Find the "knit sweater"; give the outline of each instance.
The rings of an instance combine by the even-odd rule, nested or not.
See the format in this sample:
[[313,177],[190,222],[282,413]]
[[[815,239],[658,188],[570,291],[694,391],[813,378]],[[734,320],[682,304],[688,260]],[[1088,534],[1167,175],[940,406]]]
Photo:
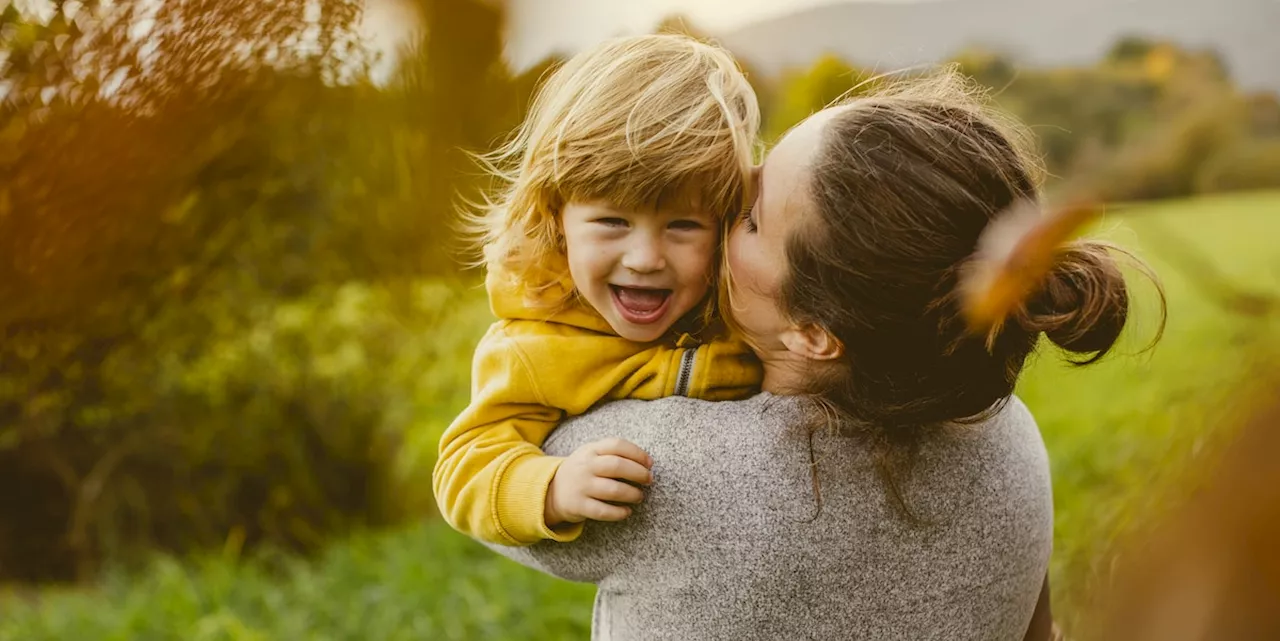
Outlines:
[[1034,418],[1016,396],[994,417],[980,423],[954,426],[924,442],[901,490],[916,524],[903,517],[879,477],[871,451],[861,439],[816,429],[802,399],[764,394],[742,401],[709,402],[684,398],[610,402],[561,425],[544,444],[548,454],[564,456],[590,441],[616,436],[637,443],[654,457],[654,482],[631,517],[618,523],[590,522],[575,543],[543,542],[525,547],[490,546],[502,555],[555,576],[598,585],[592,625],[593,640],[901,640],[993,641],[1022,639],[1034,610],[1052,547],[1052,493],[1047,455]]

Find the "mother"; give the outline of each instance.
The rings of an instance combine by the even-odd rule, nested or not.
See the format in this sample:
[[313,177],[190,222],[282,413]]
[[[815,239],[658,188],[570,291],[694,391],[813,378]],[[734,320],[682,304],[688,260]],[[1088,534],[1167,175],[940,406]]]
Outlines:
[[544,446],[552,454],[566,455],[579,446],[608,437],[633,441],[653,455],[655,479],[644,502],[626,522],[590,524],[578,541],[496,551],[560,577],[599,584],[592,631],[595,639],[1012,639],[1047,636],[1047,566],[1052,546],[1052,499],[1048,460],[1033,417],[1012,393],[1019,373],[1042,332],[1068,351],[1101,356],[1113,346],[1127,318],[1129,302],[1122,274],[1101,245],[1082,241],[1068,246],[1038,292],[986,343],[963,333],[954,303],[958,274],[994,216],[1021,198],[1037,198],[1037,175],[1017,129],[1000,124],[954,75],[943,74],[820,111],[796,127],[773,149],[761,171],[755,206],[734,225],[726,244],[729,301],[734,321],[766,365],[763,393],[747,401],[712,403],[680,398],[609,403],[561,426]]

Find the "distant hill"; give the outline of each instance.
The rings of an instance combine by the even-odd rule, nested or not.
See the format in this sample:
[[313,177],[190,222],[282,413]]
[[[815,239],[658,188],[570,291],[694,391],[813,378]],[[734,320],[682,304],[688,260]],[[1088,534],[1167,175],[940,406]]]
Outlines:
[[941,60],[972,44],[1010,53],[1020,62],[1034,65],[1089,64],[1100,58],[1121,35],[1137,35],[1170,40],[1184,46],[1217,49],[1238,83],[1246,88],[1280,90],[1280,0],[925,0],[918,2],[854,2],[824,6],[779,17],[717,35],[718,40],[763,73],[774,74],[788,68],[806,67],[827,51],[860,66],[884,71]]

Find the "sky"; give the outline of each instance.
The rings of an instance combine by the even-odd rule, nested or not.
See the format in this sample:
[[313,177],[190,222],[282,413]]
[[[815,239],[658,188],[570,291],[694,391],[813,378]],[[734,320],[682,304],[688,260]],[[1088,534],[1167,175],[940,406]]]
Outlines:
[[[849,1],[907,2],[916,0],[487,0],[491,2],[506,2],[508,9],[507,60],[518,69],[526,68],[555,52],[572,53],[610,36],[648,32],[663,18],[676,13],[686,16],[695,27],[712,31],[725,31],[756,21],[806,8]],[[398,0],[370,0],[367,9],[366,29],[381,42],[390,42],[408,32],[409,26]]]
[[684,15],[698,28],[714,31],[728,30],[759,20],[814,6],[837,3],[842,0],[508,0],[510,27],[507,44],[507,55],[512,64],[521,67],[533,64],[557,50],[572,52],[610,36],[647,32],[664,17],[677,13]]

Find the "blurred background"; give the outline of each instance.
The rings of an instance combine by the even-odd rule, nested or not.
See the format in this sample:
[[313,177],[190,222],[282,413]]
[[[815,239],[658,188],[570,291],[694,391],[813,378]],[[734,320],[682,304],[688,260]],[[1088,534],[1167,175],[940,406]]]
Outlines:
[[1280,612],[1280,525],[1278,414],[1262,411],[1280,395],[1272,367],[1280,350],[1280,5],[1273,0],[935,0],[880,2],[797,0],[101,0],[0,0],[0,639],[587,639],[593,587],[555,581],[502,560],[453,532],[433,515],[430,473],[440,432],[467,401],[470,351],[491,319],[477,273],[459,268],[455,206],[487,185],[467,153],[490,149],[518,123],[540,76],[580,48],[612,35],[671,29],[714,39],[738,55],[761,99],[768,141],[871,75],[950,61],[991,89],[995,102],[1033,126],[1050,173],[1049,194],[1078,189],[1109,201],[1112,213],[1097,230],[1154,264],[1168,291],[1170,325],[1156,350],[1143,351],[1158,323],[1153,291],[1143,291],[1128,348],[1093,369],[1068,368],[1046,347],[1018,390],[1039,419],[1052,459],[1057,513],[1053,577],[1055,614],[1071,638],[1278,638],[1274,621],[1224,611]]

